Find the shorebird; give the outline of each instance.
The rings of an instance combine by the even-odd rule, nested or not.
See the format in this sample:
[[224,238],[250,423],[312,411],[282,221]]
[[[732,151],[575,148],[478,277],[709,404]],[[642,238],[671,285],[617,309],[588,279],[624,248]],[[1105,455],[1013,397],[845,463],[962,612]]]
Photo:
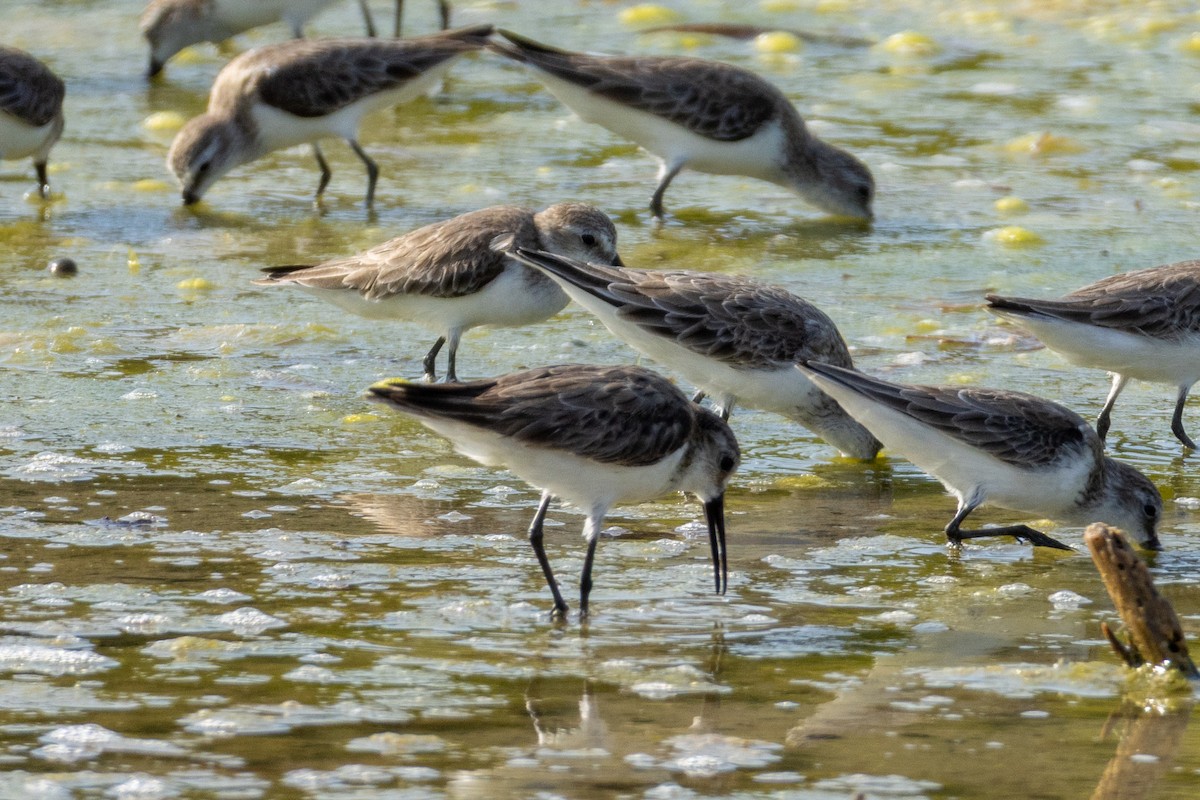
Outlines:
[[10,160],[31,156],[37,173],[39,195],[44,199],[48,196],[47,163],[49,151],[60,137],[64,126],[63,103],[65,92],[64,83],[42,62],[20,49],[0,45],[0,159]]
[[702,392],[712,396],[726,420],[735,403],[779,413],[809,428],[848,457],[872,460],[881,446],[877,438],[793,367],[798,361],[814,359],[852,368],[852,357],[834,322],[820,309],[782,288],[741,277],[702,272],[618,269],[519,246],[510,254],[551,277],[574,301],[597,316],[612,333],[643,354],[679,372]]
[[172,144],[166,161],[181,183],[184,205],[198,202],[213,183],[228,171],[278,149],[311,142],[321,173],[316,196],[318,200],[332,175],[316,141],[325,137],[343,137],[366,166],[368,178],[366,205],[371,207],[379,168],[356,141],[360,121],[367,113],[411,100],[434,87],[456,57],[484,46],[493,27],[481,25],[413,39],[363,39],[293,40],[243,52],[220,71],[212,87],[207,111],[184,124]]
[[[202,42],[219,43],[248,30],[277,22],[285,22],[295,39],[303,37],[303,28],[312,17],[335,2],[335,0],[152,0],[142,12],[139,28],[151,47],[147,77],[152,78],[159,74],[168,60],[188,46]],[[366,0],[358,0],[364,19],[368,36],[375,37],[375,26]],[[396,0],[398,13],[402,0]]]
[[1042,546],[1072,549],[1024,524],[969,530],[960,527],[970,513],[984,503],[1048,517],[1076,526],[1100,521],[1122,529],[1145,549],[1160,549],[1157,528],[1162,512],[1162,499],[1156,487],[1138,470],[1104,455],[1102,440],[1083,418],[1064,407],[1044,399],[1016,391],[976,387],[906,385],[888,382],[837,366],[811,362],[797,367],[874,433],[887,446],[939,480],[959,500],[956,514],[944,530],[950,542],[958,546],[964,539],[1007,535]]
[[400,319],[416,322],[440,334],[423,361],[426,380],[436,380],[435,358],[444,344],[449,343],[447,381],[457,381],[456,356],[461,334],[474,326],[517,326],[538,322],[559,312],[569,300],[553,281],[491,247],[496,237],[510,237],[521,246],[621,264],[616,248],[617,232],[609,217],[595,207],[579,203],[559,203],[540,212],[511,206],[490,207],[426,226],[353,256],[336,259],[314,266],[267,267],[268,277],[254,282],[261,285],[294,284],[349,311],[372,319]]
[[780,90],[753,72],[724,63],[691,58],[647,56],[635,57],[589,55],[556,49],[507,31],[500,32],[511,43],[491,42],[490,49],[531,67],[548,90],[583,119],[598,124],[633,141],[659,159],[658,183],[649,207],[656,218],[664,217],[663,195],[674,177],[685,168],[716,174],[743,175],[775,183],[798,193],[805,201],[834,214],[870,220],[875,187],[871,173],[859,159],[811,134],[793,105]]
[[693,403],[666,379],[646,369],[629,366],[562,365],[528,370],[496,378],[456,384],[436,384],[384,381],[369,388],[375,397],[416,418],[452,442],[459,452],[487,466],[504,466],[543,493],[527,535],[554,598],[553,615],[565,616],[568,610],[543,548],[543,523],[550,501],[556,497],[586,512],[583,533],[587,547],[580,583],[580,615],[587,617],[593,563],[601,524],[611,504],[645,502],[676,490],[692,493],[702,501],[708,526],[716,592],[723,595],[727,584],[724,509],[724,489],[740,462],[739,446],[729,426],[713,413]]
[[1046,345],[1076,365],[1103,369],[1113,374],[1112,387],[1095,424],[1102,440],[1109,430],[1111,412],[1116,400],[1131,378],[1175,385],[1178,389],[1171,430],[1181,443],[1193,450],[1198,447],[1185,431],[1182,416],[1190,388],[1200,377],[1200,261],[1192,260],[1111,276],[1056,299],[1034,299],[986,295],[989,310],[1028,329]]

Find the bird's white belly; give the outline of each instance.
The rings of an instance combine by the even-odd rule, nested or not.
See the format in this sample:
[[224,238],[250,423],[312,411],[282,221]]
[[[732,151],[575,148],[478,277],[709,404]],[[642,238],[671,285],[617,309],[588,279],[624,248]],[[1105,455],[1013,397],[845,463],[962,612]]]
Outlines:
[[237,31],[243,31],[282,20],[287,22],[291,27],[298,28],[323,8],[331,4],[335,0],[218,0],[215,6],[215,17],[227,28]]
[[333,303],[350,312],[370,319],[397,319],[417,323],[441,335],[448,335],[453,329],[464,330],[478,326],[508,327],[534,323],[554,315],[567,304],[567,296],[549,280],[527,282],[523,273],[528,268],[511,265],[478,292],[457,297],[436,297],[425,295],[396,295],[376,300],[368,299],[355,289],[323,289],[300,286],[311,294]]
[[17,159],[40,154],[47,145],[47,141],[54,129],[54,120],[42,126],[33,126],[5,112],[0,111],[0,159]]
[[1036,317],[1011,315],[1010,319],[1029,329],[1049,348],[1061,354],[1075,365],[1104,369],[1132,378],[1175,385],[1189,385],[1200,379],[1200,336],[1192,336],[1176,341],[1168,341],[1097,326]]
[[636,143],[669,164],[686,163],[689,169],[714,174],[734,174],[772,180],[778,176],[783,158],[785,136],[777,120],[764,125],[752,137],[732,142],[715,140],[695,133],[666,119],[605,98],[577,85],[538,70],[537,74],[548,90],[584,120],[600,125]]
[[680,448],[655,464],[644,466],[624,466],[601,463],[560,450],[525,445],[486,429],[442,418],[420,417],[426,426],[450,440],[458,452],[486,466],[505,467],[532,486],[548,491],[556,497],[585,511],[599,504],[647,502],[675,489],[673,482],[686,447]]

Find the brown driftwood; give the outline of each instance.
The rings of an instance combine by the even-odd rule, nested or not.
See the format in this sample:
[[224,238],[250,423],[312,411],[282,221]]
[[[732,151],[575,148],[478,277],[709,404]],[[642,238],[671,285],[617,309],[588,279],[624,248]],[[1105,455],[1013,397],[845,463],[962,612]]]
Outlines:
[[1119,657],[1131,666],[1168,663],[1193,679],[1200,678],[1200,673],[1191,659],[1179,619],[1170,603],[1160,595],[1144,562],[1117,531],[1102,523],[1094,523],[1085,530],[1084,539],[1111,598],[1130,638],[1129,646],[1122,645],[1106,624],[1102,624],[1102,630]]

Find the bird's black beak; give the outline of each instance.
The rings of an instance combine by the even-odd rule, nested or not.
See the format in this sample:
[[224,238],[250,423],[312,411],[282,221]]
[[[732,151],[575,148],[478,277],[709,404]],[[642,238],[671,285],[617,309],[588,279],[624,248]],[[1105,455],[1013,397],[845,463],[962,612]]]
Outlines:
[[1140,545],[1142,548],[1150,551],[1159,551],[1163,549],[1160,541],[1155,530],[1152,529],[1147,531],[1147,537],[1144,542]]
[[149,63],[146,77],[149,79],[154,79],[159,75],[163,68],[164,64],[151,57]]
[[623,268],[625,267],[625,265],[621,258],[619,254],[615,255],[611,263],[612,266]]
[[182,194],[183,205],[188,206],[193,205],[199,201],[200,197],[192,191],[185,190]]
[[725,536],[724,495],[722,494],[703,504],[708,528],[713,562],[716,593],[724,594],[727,587],[727,558]]

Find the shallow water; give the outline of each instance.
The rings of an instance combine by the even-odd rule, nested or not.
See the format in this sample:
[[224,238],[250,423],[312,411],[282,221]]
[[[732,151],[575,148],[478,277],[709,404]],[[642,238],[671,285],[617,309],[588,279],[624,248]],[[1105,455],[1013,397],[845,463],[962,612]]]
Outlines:
[[[984,290],[1050,296],[1120,271],[1195,257],[1200,127],[1200,17],[1189,3],[773,2],[731,11],[719,2],[670,2],[685,21],[721,20],[886,38],[917,30],[938,46],[925,54],[915,36],[868,48],[809,43],[798,52],[764,55],[752,43],[678,34],[638,35],[617,17],[630,4],[459,2],[456,23],[490,21],[573,49],[693,54],[747,65],[780,84],[820,134],[860,155],[879,180],[878,220],[868,228],[831,222],[781,189],[748,180],[683,173],[667,193],[668,224],[656,229],[646,211],[656,165],[643,152],[572,116],[518,69],[486,54],[456,64],[441,94],[370,119],[362,140],[383,167],[374,217],[362,211],[362,167],[344,145],[325,147],[334,171],[323,215],[310,205],[317,175],[305,148],[273,155],[224,177],[197,211],[184,210],[162,164],[172,133],[142,124],[156,112],[197,113],[225,56],[209,46],[167,66],[166,81],[147,87],[136,21],[140,1],[5,3],[3,39],[41,55],[68,82],[67,133],[51,155],[53,202],[34,203],[28,162],[0,163],[0,605],[0,797],[231,798],[824,798],[1194,797],[1200,777],[1200,740],[1187,725],[1188,694],[1128,685],[1098,630],[1114,614],[1089,558],[994,542],[947,552],[940,531],[954,508],[937,484],[894,457],[866,466],[832,458],[829,448],[777,416],[739,409],[732,420],[747,456],[729,495],[730,593],[714,597],[699,509],[679,498],[614,511],[599,550],[591,624],[548,622],[549,595],[523,535],[538,495],[508,473],[476,467],[418,425],[363,400],[363,388],[384,376],[416,376],[432,336],[414,327],[357,320],[304,295],[250,285],[260,266],[321,261],[482,205],[588,199],[617,219],[625,263],[747,273],[787,285],[834,316],[864,369],[906,380],[980,382],[1032,390],[1094,416],[1108,388],[1104,374],[1075,369],[980,309]],[[1154,572],[1193,635],[1200,619],[1200,479],[1169,431],[1171,388],[1133,384],[1118,403],[1109,445],[1163,488],[1168,511]],[[572,307],[540,327],[467,334],[458,365],[465,378],[561,361],[627,362],[632,353]],[[547,549],[569,597],[582,561],[577,513],[553,511]],[[348,1],[312,22],[313,34],[355,34],[362,23]],[[434,4],[410,0],[408,31],[431,30]],[[51,277],[45,264],[68,255],[80,264],[76,279]],[[1015,224],[1041,241],[1012,247],[996,231]],[[1002,213],[994,202],[1011,194],[1028,203],[1025,213]],[[237,40],[241,48],[285,35],[274,27]],[[1053,531],[1079,547],[1079,530]]]

